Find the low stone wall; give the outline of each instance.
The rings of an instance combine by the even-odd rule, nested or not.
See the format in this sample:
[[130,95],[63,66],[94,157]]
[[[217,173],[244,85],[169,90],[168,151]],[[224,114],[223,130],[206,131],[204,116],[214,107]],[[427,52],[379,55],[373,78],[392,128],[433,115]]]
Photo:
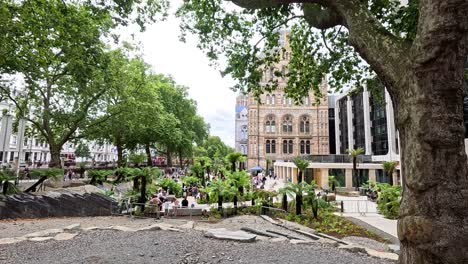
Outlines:
[[105,195],[98,193],[70,193],[48,192],[48,193],[39,195],[22,193],[8,196],[4,196],[0,195],[0,219],[29,218],[61,217],[66,216],[106,216],[111,215],[111,206],[113,199]]

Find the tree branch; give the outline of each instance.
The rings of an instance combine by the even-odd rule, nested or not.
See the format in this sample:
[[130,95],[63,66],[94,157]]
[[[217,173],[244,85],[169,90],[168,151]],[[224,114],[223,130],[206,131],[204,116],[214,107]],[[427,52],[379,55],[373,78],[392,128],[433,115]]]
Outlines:
[[312,1],[302,0],[295,0],[297,1],[291,0],[231,0],[231,3],[232,2],[240,7],[248,9],[258,9],[276,7],[286,4],[297,3],[311,2]]
[[392,97],[398,93],[394,87],[404,78],[404,74],[403,70],[410,68],[410,60],[408,55],[410,51],[410,44],[400,39],[389,32],[372,14],[369,10],[367,4],[361,0],[328,0],[323,2],[343,18],[344,24],[349,32],[349,44],[354,47],[359,54],[372,68],[378,75],[381,80],[385,85]]
[[303,10],[305,19],[312,27],[323,30],[327,29],[332,28],[339,25],[345,25],[344,19],[336,12],[330,8],[325,8],[318,4],[303,3]]

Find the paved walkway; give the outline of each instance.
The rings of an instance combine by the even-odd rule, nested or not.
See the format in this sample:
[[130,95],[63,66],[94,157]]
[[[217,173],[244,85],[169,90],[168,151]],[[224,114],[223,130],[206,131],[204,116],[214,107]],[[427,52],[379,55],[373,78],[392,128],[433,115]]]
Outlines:
[[367,200],[367,197],[363,196],[357,197],[349,197],[337,195],[337,201],[343,201],[344,207],[344,213],[335,213],[345,217],[351,217],[359,220],[390,235],[397,239],[397,220],[393,220],[385,218],[381,214],[377,213],[376,203]]

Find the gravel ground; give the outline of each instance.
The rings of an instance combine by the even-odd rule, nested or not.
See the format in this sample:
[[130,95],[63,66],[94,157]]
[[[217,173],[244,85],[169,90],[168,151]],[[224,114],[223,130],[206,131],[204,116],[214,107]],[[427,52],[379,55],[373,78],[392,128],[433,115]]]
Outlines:
[[24,264],[31,263],[45,263],[49,264],[58,263],[139,263],[269,263],[318,263],[322,264],[331,263],[348,263],[385,264],[394,262],[373,258],[357,253],[351,253],[346,251],[320,244],[304,245],[294,245],[287,242],[278,242],[260,241],[253,243],[240,243],[216,240],[203,237],[203,232],[195,230],[184,232],[159,231],[147,232],[126,232],[103,230],[81,233],[71,241],[22,242],[15,244],[0,246],[0,263],[20,263]]
[[23,236],[23,235],[47,229],[56,228],[62,228],[75,223],[81,223],[81,227],[86,227],[97,226],[101,227],[115,225],[136,227],[137,228],[147,226],[155,223],[155,219],[131,219],[127,217],[67,217],[65,218],[52,218],[36,219],[14,220],[8,220],[0,221],[0,238],[15,237]]
[[350,236],[348,237],[343,238],[344,241],[363,246],[369,248],[379,251],[385,251],[386,249],[386,245],[383,243],[376,241],[375,240],[363,237]]

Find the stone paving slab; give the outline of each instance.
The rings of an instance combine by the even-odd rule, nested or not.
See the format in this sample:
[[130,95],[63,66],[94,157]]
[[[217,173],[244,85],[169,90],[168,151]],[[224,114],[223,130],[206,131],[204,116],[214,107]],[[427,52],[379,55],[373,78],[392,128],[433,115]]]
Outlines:
[[222,240],[228,240],[240,242],[244,242],[248,243],[255,242],[255,240],[257,236],[252,234],[250,234],[244,231],[234,231],[228,230],[224,228],[219,228],[217,229],[208,229],[204,236]]

